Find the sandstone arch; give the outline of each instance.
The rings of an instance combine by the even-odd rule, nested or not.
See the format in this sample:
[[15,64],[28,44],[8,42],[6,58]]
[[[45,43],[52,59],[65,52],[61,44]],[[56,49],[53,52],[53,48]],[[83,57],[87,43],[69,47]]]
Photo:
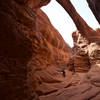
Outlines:
[[89,40],[89,42],[97,42],[97,40],[95,40],[99,38],[97,37],[100,37],[99,33],[92,29],[84,20],[77,12],[76,10],[70,1],[71,0],[56,0],[67,12],[70,16],[74,22],[77,28],[80,32],[82,36],[83,36]]

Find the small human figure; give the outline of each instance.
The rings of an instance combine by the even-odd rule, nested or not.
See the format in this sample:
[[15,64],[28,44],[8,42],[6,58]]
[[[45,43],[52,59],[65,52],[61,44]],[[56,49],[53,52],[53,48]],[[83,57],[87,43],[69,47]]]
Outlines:
[[65,78],[66,74],[65,70],[61,70],[61,71],[62,74]]

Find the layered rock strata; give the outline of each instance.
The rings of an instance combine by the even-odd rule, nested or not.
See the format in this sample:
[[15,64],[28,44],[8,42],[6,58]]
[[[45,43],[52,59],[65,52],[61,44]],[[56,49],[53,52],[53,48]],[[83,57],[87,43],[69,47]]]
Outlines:
[[[78,17],[73,14],[74,21],[77,22],[77,26],[79,31],[73,33],[74,45],[75,45],[72,50],[66,42],[63,39],[59,33],[51,24],[48,18],[44,12],[39,8],[47,4],[51,1],[49,0],[1,0],[0,3],[0,41],[0,100],[57,100],[100,100],[100,77],[99,79],[100,71],[100,39],[99,35],[100,33],[100,29],[97,29],[96,31],[86,25],[83,20],[76,20],[79,16]],[[68,11],[74,11],[70,8],[71,6],[69,3],[69,7]],[[83,27],[78,26],[79,22]],[[90,35],[90,32],[97,34]],[[87,36],[86,38],[83,36]],[[89,32],[88,30],[89,27]]]
[[[67,62],[71,54],[71,49],[68,44],[65,43],[63,39],[59,33],[51,24],[48,18],[40,8],[42,6],[47,4],[50,0],[20,0],[1,0],[0,3],[0,55],[0,99],[5,100],[29,100],[38,99],[38,95],[40,95],[48,93],[52,91],[54,91],[55,86],[51,85],[50,87],[49,83],[62,82],[62,79],[57,79],[56,76],[57,74],[57,77],[63,77],[63,75],[58,73],[61,73],[64,68],[66,68]],[[62,85],[60,86],[63,86],[63,82]]]

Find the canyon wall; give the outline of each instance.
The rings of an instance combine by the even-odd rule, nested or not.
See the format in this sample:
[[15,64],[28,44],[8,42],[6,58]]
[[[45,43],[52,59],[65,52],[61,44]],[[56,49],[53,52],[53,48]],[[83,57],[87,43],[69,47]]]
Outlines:
[[66,76],[65,79],[66,85],[58,90],[50,93],[48,94],[41,95],[39,98],[41,99],[39,100],[53,100],[51,99],[58,100],[99,100],[100,98],[100,66],[100,45],[99,45],[95,43],[89,43],[89,41],[87,39],[83,37],[79,31],[74,31],[72,35],[73,36],[74,44],[73,51],[73,55],[71,57],[67,66],[68,68],[66,72]]
[[[100,77],[99,79],[100,72],[100,28],[94,30],[88,26],[86,22],[78,16],[78,13],[74,14],[75,12],[73,11],[70,3],[67,9],[69,12],[72,11],[70,15],[71,15],[77,25],[78,30],[72,33],[72,35],[74,42],[74,47],[72,48],[64,41],[62,37],[59,33],[52,25],[46,14],[39,8],[46,5],[51,1],[49,0],[1,0],[0,3],[0,60],[0,100],[100,100]],[[62,2],[65,0],[56,0]],[[67,1],[66,5],[70,1],[66,0]],[[67,32],[66,35],[67,37]]]
[[[71,49],[67,43],[65,43],[65,42],[59,33],[51,24],[48,18],[44,13],[44,12],[40,10],[40,7],[45,5],[51,1],[49,0],[19,0],[1,0],[0,3],[0,55],[0,99],[5,100],[29,100],[38,99],[38,95],[44,94],[44,93],[48,91],[48,93],[53,90],[54,86],[49,86],[49,83],[58,81],[57,82],[61,81],[61,79],[56,79],[56,74],[58,77],[60,72],[67,66],[67,62],[71,54]],[[61,76],[62,78],[62,73]]]

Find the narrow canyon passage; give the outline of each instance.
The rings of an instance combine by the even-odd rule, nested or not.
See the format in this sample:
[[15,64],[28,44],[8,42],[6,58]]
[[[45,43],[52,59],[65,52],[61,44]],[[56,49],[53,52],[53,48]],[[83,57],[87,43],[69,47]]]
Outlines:
[[[72,48],[66,43],[58,31],[53,26],[50,21],[48,17],[40,8],[48,4],[50,0],[1,0],[0,3],[0,60],[0,100],[99,100],[100,96],[100,77],[99,79],[100,71],[100,29],[93,30],[81,17],[77,12],[74,7],[70,2],[70,0],[57,0],[60,4],[69,14],[72,18],[78,30],[72,33],[74,43],[74,47]],[[98,0],[95,3],[95,5],[100,3]]]

